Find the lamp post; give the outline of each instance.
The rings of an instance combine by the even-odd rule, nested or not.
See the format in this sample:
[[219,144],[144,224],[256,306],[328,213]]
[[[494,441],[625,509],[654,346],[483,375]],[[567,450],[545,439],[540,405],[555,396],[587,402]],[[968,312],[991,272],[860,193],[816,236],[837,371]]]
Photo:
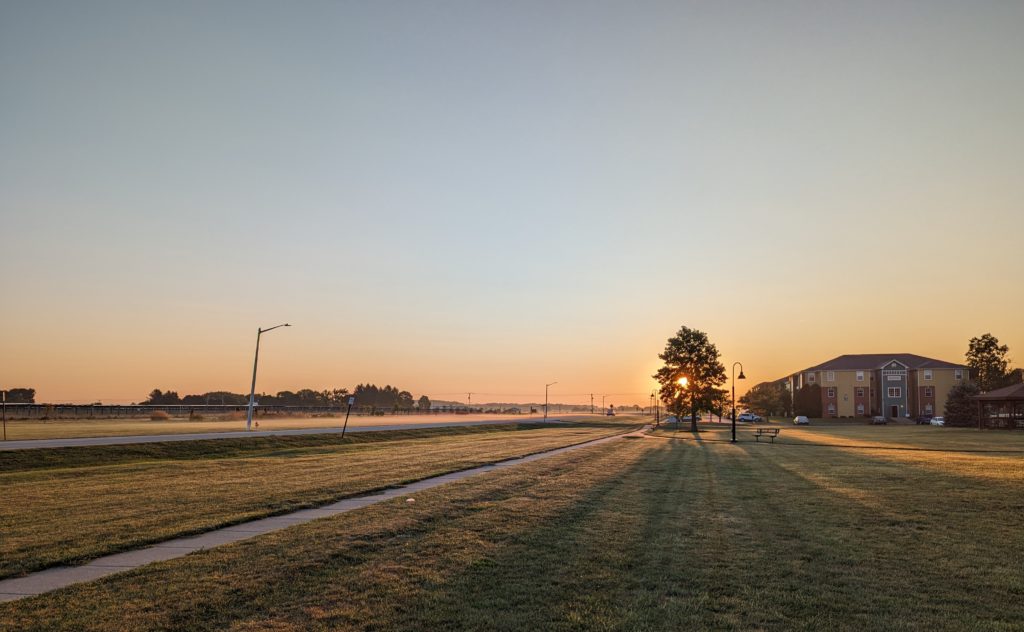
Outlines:
[[544,416],[544,421],[547,422],[548,412],[548,390],[550,386],[557,384],[557,382],[553,382],[545,385],[545,393]]
[[731,443],[737,443],[736,434],[736,407],[735,384],[736,377],[735,372],[736,366],[740,365],[740,374],[738,379],[746,379],[743,370],[743,365],[739,362],[734,362],[732,369],[732,411],[731,430],[732,432]]
[[6,422],[6,398],[7,390],[0,390],[0,405],[2,405],[3,431],[3,440],[6,441],[7,439]]
[[290,327],[290,324],[285,323],[270,328],[264,329],[258,328],[258,332],[257,339],[251,388],[249,401],[248,405],[247,416],[246,430],[250,432],[254,408],[254,394],[256,382],[260,336],[264,333],[280,327]]

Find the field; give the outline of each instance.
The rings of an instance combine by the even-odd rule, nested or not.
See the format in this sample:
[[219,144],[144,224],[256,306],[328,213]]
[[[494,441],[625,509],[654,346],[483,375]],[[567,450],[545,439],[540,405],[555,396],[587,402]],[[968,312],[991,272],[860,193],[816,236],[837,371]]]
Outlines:
[[620,423],[589,423],[543,427],[527,425],[480,426],[354,434],[341,441],[337,435],[227,439],[206,441],[0,452],[0,483],[5,501],[0,508],[0,577],[86,559],[221,526],[331,502],[340,498],[491,462],[584,441],[640,426],[627,420]]
[[[7,420],[7,436],[10,441],[21,440],[142,435],[180,434],[215,432],[244,432],[246,422],[243,412],[219,417],[209,416],[199,420],[190,420],[186,417],[173,417],[169,420],[155,421],[141,417],[115,418],[86,418],[39,420]],[[472,414],[433,414],[429,415],[394,415],[376,416],[352,415],[349,420],[349,427],[476,421],[507,421],[528,422],[541,420],[539,415]],[[314,417],[309,415],[289,417],[266,416],[254,418],[259,430],[282,430],[312,428],[340,428],[344,421],[344,415]],[[552,413],[550,417],[565,419],[584,419],[592,416],[576,414],[556,415]]]
[[1024,444],[1019,434],[913,427],[828,426],[784,430],[776,445],[752,443],[747,430],[733,446],[721,427],[694,435],[683,431],[617,441],[445,485],[418,494],[415,505],[392,501],[19,602],[0,604],[0,628],[15,630],[83,629],[280,630],[333,629],[386,630],[668,630],[691,629],[797,630],[1024,630]]

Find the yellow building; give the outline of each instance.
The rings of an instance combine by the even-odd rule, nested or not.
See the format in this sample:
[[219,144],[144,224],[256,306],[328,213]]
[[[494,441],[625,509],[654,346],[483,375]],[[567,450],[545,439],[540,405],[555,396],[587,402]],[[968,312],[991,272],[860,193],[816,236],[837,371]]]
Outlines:
[[970,379],[967,366],[906,353],[893,354],[865,354],[843,355],[823,363],[792,374],[783,380],[793,397],[803,386],[816,385],[821,387],[821,409],[823,417],[864,417],[881,416],[892,419],[942,415],[950,389]]

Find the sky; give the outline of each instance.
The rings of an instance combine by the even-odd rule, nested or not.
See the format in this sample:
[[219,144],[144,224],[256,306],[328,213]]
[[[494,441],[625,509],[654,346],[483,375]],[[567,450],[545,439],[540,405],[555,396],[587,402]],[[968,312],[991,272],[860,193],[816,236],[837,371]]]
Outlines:
[[1024,243],[1024,39],[1022,2],[398,2],[28,2],[5,0],[0,5],[0,387],[35,387],[42,402],[139,402],[152,390],[248,392],[257,327],[292,323],[262,338],[258,392],[387,383],[437,399],[538,402],[550,381],[553,401],[584,403],[604,393],[613,404],[646,404],[665,341],[683,325],[707,331],[727,366],[742,361],[750,386],[847,353],[909,352],[959,362],[970,338],[991,331],[1024,365]]

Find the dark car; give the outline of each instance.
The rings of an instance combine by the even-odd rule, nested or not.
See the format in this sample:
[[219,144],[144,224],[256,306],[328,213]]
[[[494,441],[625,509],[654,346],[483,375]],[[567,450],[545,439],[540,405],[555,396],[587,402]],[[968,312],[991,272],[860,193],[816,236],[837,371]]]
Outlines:
[[933,416],[931,415],[921,415],[916,418],[916,424],[921,425],[929,425]]

